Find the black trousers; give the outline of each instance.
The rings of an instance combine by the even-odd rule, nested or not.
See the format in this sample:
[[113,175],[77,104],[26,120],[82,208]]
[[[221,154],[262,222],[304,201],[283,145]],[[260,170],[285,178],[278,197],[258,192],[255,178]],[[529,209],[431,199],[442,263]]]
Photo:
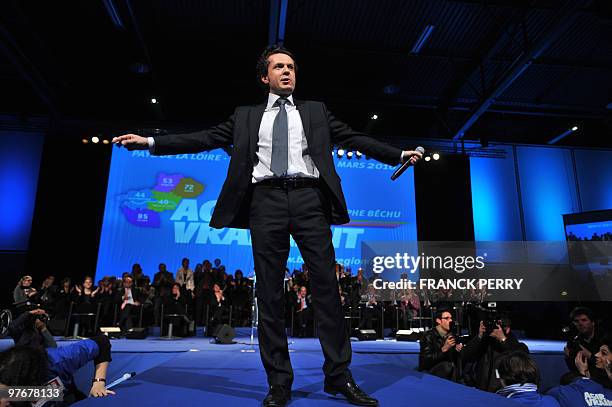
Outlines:
[[258,312],[258,337],[261,357],[270,385],[282,385],[290,387],[294,377],[289,356],[285,325],[284,273],[290,248],[290,234],[294,239],[309,270],[312,304],[319,337],[325,359],[323,370],[326,382],[332,384],[340,384],[350,376],[349,367],[352,352],[346,329],[338,329],[345,326],[335,271],[335,257],[330,227],[330,203],[319,186],[289,189],[260,185],[254,187],[250,212],[250,226],[257,284]]

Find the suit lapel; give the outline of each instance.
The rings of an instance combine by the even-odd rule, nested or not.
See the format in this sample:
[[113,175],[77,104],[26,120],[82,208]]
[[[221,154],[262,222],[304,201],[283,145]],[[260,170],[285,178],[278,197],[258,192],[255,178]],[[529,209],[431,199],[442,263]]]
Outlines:
[[301,119],[305,134],[306,139],[309,147],[313,145],[313,141],[311,138],[311,134],[310,123],[311,125],[310,116],[310,110],[307,104],[302,101],[296,100],[294,99],[295,103]]
[[266,105],[264,104],[260,104],[252,108],[249,113],[248,124],[248,132],[250,140],[249,146],[250,150],[250,157],[254,163],[257,150],[259,128],[260,128],[261,123]]

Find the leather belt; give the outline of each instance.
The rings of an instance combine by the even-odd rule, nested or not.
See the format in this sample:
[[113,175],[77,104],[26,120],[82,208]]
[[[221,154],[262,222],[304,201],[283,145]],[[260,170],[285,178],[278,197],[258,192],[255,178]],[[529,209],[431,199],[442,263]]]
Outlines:
[[319,178],[303,177],[277,177],[275,178],[267,178],[256,183],[255,186],[266,186],[275,188],[279,188],[285,190],[318,186],[319,184]]

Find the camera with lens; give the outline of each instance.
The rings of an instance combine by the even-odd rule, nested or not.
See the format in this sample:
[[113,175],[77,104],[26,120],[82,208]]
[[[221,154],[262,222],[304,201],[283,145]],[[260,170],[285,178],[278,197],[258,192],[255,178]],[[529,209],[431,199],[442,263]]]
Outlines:
[[579,352],[581,349],[581,338],[578,332],[574,327],[566,326],[561,329],[562,335],[567,342],[567,347],[570,352],[575,353]]
[[503,318],[497,314],[489,314],[483,321],[485,328],[485,336],[490,335],[499,326],[503,331],[506,327],[506,325]]
[[34,314],[35,320],[39,320],[44,323],[47,324],[49,320],[49,318],[47,314],[36,314],[35,316]]
[[469,335],[462,335],[460,328],[453,320],[450,325],[450,329],[449,334],[455,338],[455,343],[458,344],[462,344],[464,345],[468,343],[470,339]]

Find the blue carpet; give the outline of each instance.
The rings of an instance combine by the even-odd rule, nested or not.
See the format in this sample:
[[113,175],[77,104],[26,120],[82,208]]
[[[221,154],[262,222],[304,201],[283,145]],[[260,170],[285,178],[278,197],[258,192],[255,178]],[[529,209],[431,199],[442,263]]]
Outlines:
[[[224,407],[236,406],[243,407],[260,405],[266,393],[267,383],[258,352],[240,352],[252,349],[248,337],[239,337],[234,345],[213,345],[208,338],[195,337],[174,341],[165,341],[150,337],[143,340],[113,340],[113,359],[107,376],[109,383],[127,372],[137,372],[137,377],[115,388],[117,395],[101,399],[86,399],[77,406],[109,405],[118,406],[138,405],[162,406],[214,405],[221,402]],[[517,406],[516,402],[417,372],[419,344],[412,342],[397,342],[393,340],[378,341],[353,342],[353,361],[351,368],[358,384],[381,401],[381,406],[467,406],[472,407]],[[290,347],[295,376],[291,406],[331,406],[348,405],[343,400],[332,398],[323,392],[322,355],[318,340],[309,339],[292,339]],[[557,341],[525,340],[542,372],[543,389],[556,385],[561,374],[567,370],[562,355],[563,343]],[[88,391],[93,370],[92,365],[80,369],[76,376],[77,385],[84,392]],[[4,340],[0,342],[0,351],[12,345],[12,341]],[[59,341],[57,345],[62,346],[71,342]]]

